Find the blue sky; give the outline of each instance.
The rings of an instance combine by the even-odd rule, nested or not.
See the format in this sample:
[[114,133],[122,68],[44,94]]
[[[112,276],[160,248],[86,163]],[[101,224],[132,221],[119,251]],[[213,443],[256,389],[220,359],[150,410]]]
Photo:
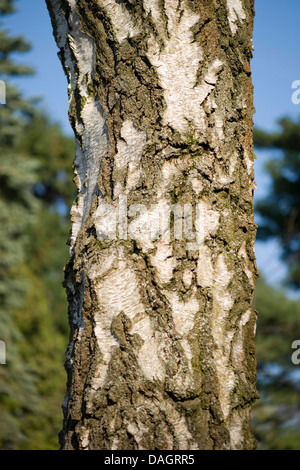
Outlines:
[[[256,0],[255,4],[256,14],[253,40],[255,49],[252,64],[252,68],[254,88],[254,102],[256,109],[254,120],[256,126],[269,130],[275,129],[277,120],[283,116],[297,117],[300,113],[300,105],[292,104],[292,82],[300,79],[300,30],[299,26],[300,12],[300,0]],[[5,24],[12,34],[20,34],[29,40],[32,45],[32,51],[16,59],[32,66],[36,71],[36,76],[15,80],[16,84],[23,90],[25,96],[42,96],[42,106],[54,120],[60,122],[65,132],[71,134],[71,130],[67,115],[67,82],[57,55],[57,48],[53,37],[49,15],[44,0],[17,0],[18,12],[5,20]],[[274,243],[262,244],[257,242],[256,247],[257,259],[260,270],[271,283],[279,283],[285,273],[285,269],[278,259],[278,246]],[[255,167],[256,180],[258,188],[255,197],[259,198],[266,193],[269,182],[263,170],[264,163],[269,156],[268,152],[258,152]]]

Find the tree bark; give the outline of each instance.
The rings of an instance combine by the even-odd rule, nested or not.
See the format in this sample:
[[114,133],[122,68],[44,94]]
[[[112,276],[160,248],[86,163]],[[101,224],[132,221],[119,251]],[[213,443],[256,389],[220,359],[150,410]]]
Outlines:
[[75,178],[79,193],[71,212],[70,260],[66,268],[65,281],[69,303],[70,337],[66,365],[68,375],[67,394],[63,405],[64,423],[60,438],[62,449],[174,449],[253,449],[255,445],[250,420],[251,403],[257,398],[254,342],[256,315],[251,306],[257,271],[253,248],[256,232],[253,216],[253,92],[250,67],[254,10],[253,0],[47,0],[55,36],[69,84],[69,117],[76,137]]

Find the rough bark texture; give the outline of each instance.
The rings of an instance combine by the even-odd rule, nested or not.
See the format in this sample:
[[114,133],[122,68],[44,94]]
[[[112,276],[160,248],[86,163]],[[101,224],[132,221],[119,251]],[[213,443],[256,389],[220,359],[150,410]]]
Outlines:
[[[64,403],[64,426],[60,437],[62,449],[251,449],[255,446],[250,423],[250,408],[257,396],[254,342],[256,316],[251,307],[256,269],[253,246],[256,230],[253,218],[253,202],[252,87],[249,61],[252,56],[253,0],[47,0],[61,59],[69,81],[70,120],[77,140],[75,168],[78,197],[71,211],[73,227],[70,239],[70,260],[66,268],[65,282],[69,300],[70,338],[66,366],[68,374],[67,394]],[[120,213],[120,201],[126,196],[132,228],[142,225],[145,216],[157,222],[161,207],[191,207],[195,221],[189,237],[148,237],[142,232],[134,237],[126,236],[123,225],[115,237],[106,235],[111,220],[104,204],[110,204]],[[172,227],[181,222],[183,215],[175,211],[171,220]],[[147,214],[137,210],[141,203],[149,209]]]

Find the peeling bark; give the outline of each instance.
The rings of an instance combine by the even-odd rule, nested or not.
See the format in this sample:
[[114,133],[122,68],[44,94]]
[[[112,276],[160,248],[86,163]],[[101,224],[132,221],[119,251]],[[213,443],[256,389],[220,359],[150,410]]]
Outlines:
[[[255,447],[250,421],[251,404],[257,398],[254,341],[256,316],[251,306],[257,271],[253,247],[256,231],[253,215],[253,166],[252,120],[253,110],[250,60],[252,56],[253,0],[96,0],[47,0],[55,36],[69,84],[69,115],[77,143],[75,171],[78,196],[72,208],[72,233],[70,239],[70,259],[66,268],[65,283],[69,301],[70,340],[66,364],[68,375],[67,394],[63,405],[64,423],[60,438],[62,449],[251,449]],[[145,230],[145,224],[150,221],[150,232]]]

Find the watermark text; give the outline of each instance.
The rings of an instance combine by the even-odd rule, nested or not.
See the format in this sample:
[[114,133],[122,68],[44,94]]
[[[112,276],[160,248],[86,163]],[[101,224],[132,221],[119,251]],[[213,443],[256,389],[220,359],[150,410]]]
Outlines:
[[292,98],[292,103],[296,105],[300,104],[300,80],[296,80],[292,82],[292,89],[296,89],[295,90],[292,94],[291,100]]
[[0,341],[0,364],[6,364],[6,346],[4,341]]
[[4,81],[0,80],[0,105],[5,105],[6,103],[6,86]]
[[300,340],[296,340],[292,343],[291,348],[294,349],[295,349],[291,357],[292,363],[295,365],[299,365],[300,363]]

